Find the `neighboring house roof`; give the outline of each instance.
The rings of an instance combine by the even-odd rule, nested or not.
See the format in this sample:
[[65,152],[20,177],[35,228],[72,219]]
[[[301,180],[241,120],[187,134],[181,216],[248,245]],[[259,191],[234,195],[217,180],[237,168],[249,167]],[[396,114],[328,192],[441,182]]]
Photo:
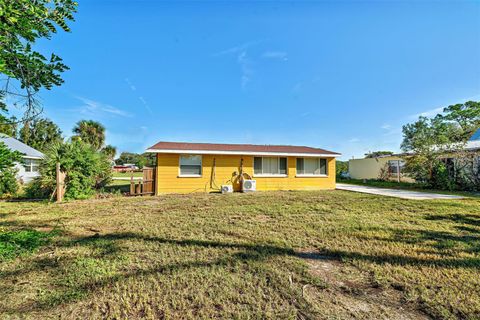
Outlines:
[[169,142],[159,142],[146,150],[147,152],[158,153],[175,153],[216,154],[249,155],[268,155],[301,156],[325,156],[336,157],[341,155],[335,152],[329,151],[324,149],[301,146],[277,145],[264,145],[242,144],[225,144],[203,143],[170,142]]
[[25,144],[18,140],[8,136],[4,135],[0,135],[0,142],[3,142],[9,149],[20,152],[24,157],[29,158],[43,158],[44,154],[37,150]]

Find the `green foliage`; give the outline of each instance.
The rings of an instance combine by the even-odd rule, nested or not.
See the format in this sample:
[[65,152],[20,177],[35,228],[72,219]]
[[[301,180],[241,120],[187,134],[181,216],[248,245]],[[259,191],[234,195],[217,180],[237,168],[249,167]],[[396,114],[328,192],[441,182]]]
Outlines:
[[471,136],[480,126],[480,102],[470,101],[464,103],[447,106],[444,110],[444,114],[438,115],[437,114],[437,118],[448,122],[452,122],[458,125],[459,130],[455,140],[459,141],[463,141],[468,140]]
[[62,140],[62,133],[59,127],[55,123],[48,119],[45,118],[41,119],[35,119],[32,121],[27,121],[21,129],[20,128],[19,138],[22,142],[34,148],[43,152],[51,145]]
[[[41,176],[40,181],[35,181],[32,190],[28,190],[29,194],[51,194],[55,188],[56,174],[56,163],[59,162],[61,170],[66,173],[65,183],[66,187],[65,199],[78,199],[87,198],[93,195],[96,189],[104,186],[110,181],[112,173],[110,165],[110,162],[104,154],[94,149],[91,145],[87,144],[80,140],[73,140],[69,142],[53,144],[45,153],[45,157],[42,161],[40,168]],[[40,188],[40,190],[35,191],[34,187]]]
[[72,131],[75,134],[74,139],[79,139],[86,143],[90,144],[94,148],[97,150],[101,150],[105,142],[105,127],[101,123],[91,120],[80,120],[75,126]]
[[5,231],[4,231],[5,230],[0,229],[0,262],[8,260],[27,253],[33,252],[42,246],[48,243],[52,236],[53,236],[57,233],[56,231],[48,232],[42,232],[34,230]]
[[23,161],[20,152],[10,150],[3,142],[0,142],[0,196],[7,194],[14,194],[18,189],[18,184],[15,176],[17,171],[14,168],[16,162]]
[[343,161],[337,160],[336,163],[336,176],[340,178],[342,173],[347,173],[348,171],[348,161]]
[[32,49],[32,44],[42,38],[50,39],[52,34],[57,32],[58,27],[66,32],[70,31],[66,21],[74,21],[73,14],[76,10],[77,2],[70,0],[0,0],[0,19],[1,23],[0,34],[1,49],[0,54],[0,72],[19,81],[22,88],[29,88],[37,92],[41,88],[50,89],[54,86],[60,85],[63,81],[59,75],[68,68],[57,55],[53,54],[48,59],[39,52]]
[[16,177],[16,175],[17,171],[13,168],[7,168],[1,171],[0,172],[0,196],[7,194],[13,195],[14,193],[15,195],[18,190],[18,183]]
[[393,155],[394,153],[391,151],[374,151],[365,154],[365,158],[375,158],[381,156],[389,155]]
[[15,116],[8,118],[7,115],[8,110],[7,109],[6,104],[2,101],[5,95],[5,93],[0,90],[0,134],[5,134],[11,137],[15,137],[17,136],[18,124],[17,120]]
[[106,155],[108,159],[113,161],[113,160],[115,157],[117,151],[116,147],[115,147],[111,145],[106,145],[101,151]]
[[27,198],[28,199],[45,199],[49,198],[52,194],[53,190],[55,186],[50,184],[45,184],[45,183],[41,177],[37,177],[27,184],[25,186],[23,189],[23,197]]
[[13,168],[15,164],[15,162],[19,162],[22,161],[22,156],[20,155],[22,154],[17,151],[13,151],[6,146],[4,142],[0,142],[0,171],[2,171],[9,168]]
[[[463,146],[476,129],[480,126],[480,103],[470,101],[463,104],[452,105],[444,108],[443,114],[439,114],[432,118],[421,117],[413,123],[408,124],[403,127],[403,134],[404,138],[401,146],[404,151],[412,154],[406,158],[405,171],[412,177],[421,182],[425,182],[433,188],[450,190],[454,189],[469,190],[480,189],[480,185],[475,186],[476,182],[466,184],[464,180],[460,180],[456,177],[462,175],[452,175],[450,171],[445,167],[445,158],[452,157],[459,159],[462,163],[467,157],[472,159],[463,167],[470,167],[475,166],[474,157],[470,157],[467,153],[463,152]],[[453,172],[457,172],[455,166]]]
[[121,165],[127,163],[131,163],[136,165],[140,168],[147,167],[154,167],[156,164],[156,154],[152,153],[145,153],[141,154],[126,152],[122,152],[119,157],[119,158],[115,160],[116,164]]

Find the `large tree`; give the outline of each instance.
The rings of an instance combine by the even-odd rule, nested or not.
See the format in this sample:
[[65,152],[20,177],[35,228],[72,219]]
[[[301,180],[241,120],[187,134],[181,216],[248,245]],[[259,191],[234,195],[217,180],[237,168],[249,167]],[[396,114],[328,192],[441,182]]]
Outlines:
[[74,20],[73,15],[76,11],[77,3],[71,0],[0,0],[0,74],[3,74],[2,83],[0,87],[0,109],[6,110],[6,99],[18,107],[24,108],[26,120],[33,118],[42,110],[35,96],[42,88],[48,90],[63,83],[61,73],[68,69],[60,57],[53,53],[49,53],[49,57],[33,49],[38,39],[48,39],[59,30],[70,31],[67,22]]
[[447,161],[450,153],[455,152],[457,160],[461,158],[464,160],[455,162],[458,163],[464,162],[468,164],[477,156],[469,152],[463,152],[463,146],[471,135],[480,125],[480,104],[477,102],[469,101],[469,102],[449,106],[443,109],[443,113],[439,114],[432,118],[421,117],[415,122],[408,124],[403,127],[403,141],[401,146],[404,151],[412,155],[406,158],[406,171],[415,178],[420,181],[424,181],[437,188],[443,188],[450,189],[458,187],[464,188],[465,183],[458,180],[459,175],[451,176],[451,166],[455,166],[455,163]]
[[73,129],[73,133],[75,134],[74,139],[80,139],[85,142],[89,144],[97,150],[101,150],[104,145],[105,141],[105,127],[101,123],[91,120],[82,120],[77,123]]
[[55,123],[50,120],[45,118],[41,119],[36,118],[32,121],[27,121],[24,125],[20,130],[19,135],[19,139],[26,144],[32,147],[41,151],[46,151],[49,146],[53,143],[57,142],[62,141],[62,133],[59,127]]
[[455,140],[460,142],[468,140],[477,129],[480,128],[480,102],[470,101],[466,101],[468,102],[448,106],[443,110],[443,114],[436,115],[436,119],[447,122],[453,123],[456,128],[455,136],[451,137]]

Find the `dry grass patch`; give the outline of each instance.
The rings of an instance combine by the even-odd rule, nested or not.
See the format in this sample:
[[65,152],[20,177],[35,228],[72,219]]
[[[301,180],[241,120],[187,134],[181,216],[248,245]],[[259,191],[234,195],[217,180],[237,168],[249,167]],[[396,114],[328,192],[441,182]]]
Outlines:
[[73,202],[59,205],[40,203],[0,203],[0,241],[11,234],[30,234],[43,239],[39,242],[12,242],[20,249],[0,258],[0,313],[2,317],[47,318],[213,318],[410,319],[439,318],[480,319],[480,199],[449,201],[411,201],[338,191],[314,192],[274,192],[250,194],[212,195],[200,194],[137,198],[119,198]]

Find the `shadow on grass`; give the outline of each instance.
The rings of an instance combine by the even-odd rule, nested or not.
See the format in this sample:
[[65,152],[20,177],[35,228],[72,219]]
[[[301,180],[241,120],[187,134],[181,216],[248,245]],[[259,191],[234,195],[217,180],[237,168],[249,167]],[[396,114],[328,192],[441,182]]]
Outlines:
[[[326,249],[308,252],[297,252],[291,248],[265,244],[235,243],[189,239],[179,240],[148,236],[135,233],[113,233],[102,235],[98,234],[91,236],[76,238],[72,240],[57,241],[56,246],[61,247],[93,247],[95,253],[87,258],[107,266],[126,250],[122,249],[122,241],[141,241],[185,247],[216,248],[234,249],[238,251],[226,254],[218,259],[194,261],[153,266],[146,269],[130,268],[98,277],[92,277],[86,272],[82,281],[77,279],[81,276],[74,271],[66,276],[74,279],[55,286],[52,294],[48,295],[37,301],[30,301],[17,309],[5,310],[13,313],[22,311],[48,310],[61,304],[78,300],[100,288],[119,281],[124,281],[130,278],[160,273],[169,274],[192,268],[206,268],[220,266],[231,266],[239,264],[264,261],[271,257],[296,257],[301,259],[342,260],[358,260],[378,264],[384,264],[406,266],[419,266],[454,268],[480,268],[480,258],[453,258],[433,259],[387,254],[380,254],[376,255],[350,251]],[[78,270],[68,268],[76,263],[76,255],[71,255],[63,257],[53,256],[34,260],[26,269],[0,273],[0,277],[2,281],[10,277],[15,277],[25,273],[39,271],[50,271],[52,279],[65,277],[65,270]]]
[[480,226],[480,215],[468,214],[451,214],[447,215],[431,215],[426,218],[428,220],[443,221],[447,220],[460,224],[467,224],[473,226]]

